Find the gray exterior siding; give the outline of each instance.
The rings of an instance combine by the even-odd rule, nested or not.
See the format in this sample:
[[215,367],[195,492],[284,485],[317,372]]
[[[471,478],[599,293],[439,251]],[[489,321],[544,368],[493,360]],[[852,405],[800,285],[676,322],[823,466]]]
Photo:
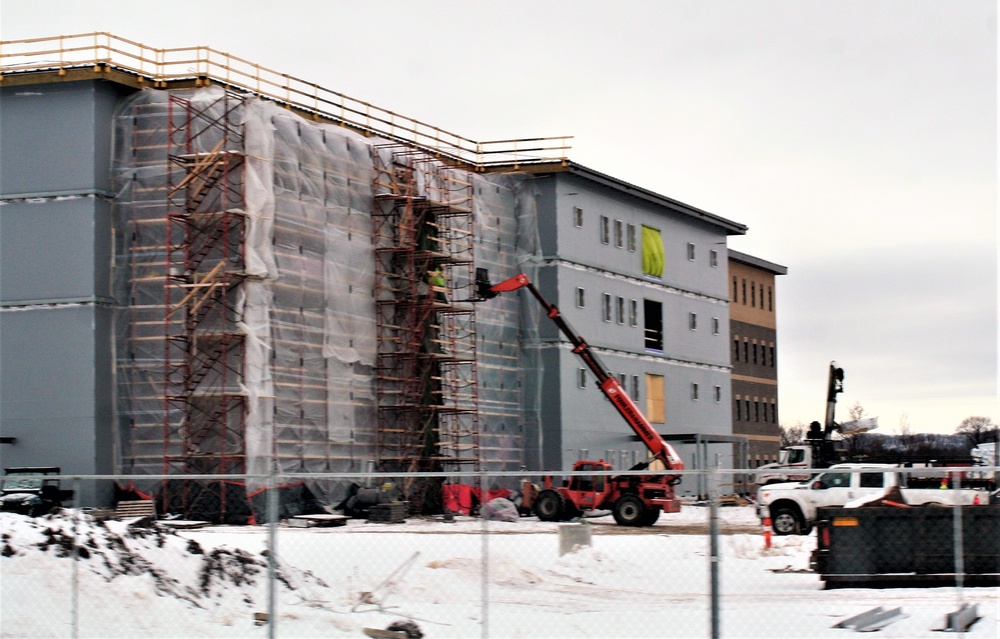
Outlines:
[[[114,471],[112,337],[114,308],[110,270],[113,246],[110,180],[113,111],[124,89],[108,82],[90,81],[0,88],[0,241],[0,432],[3,436],[16,438],[16,444],[2,446],[3,467],[55,465],[68,474],[110,474]],[[111,505],[112,483],[81,485],[82,505]]]
[[[625,388],[645,412],[646,406],[646,373],[664,376],[666,421],[655,425],[663,434],[691,433],[732,435],[728,290],[725,229],[567,172],[539,178],[539,229],[546,261],[538,276],[539,288],[594,350],[614,375],[625,374]],[[561,420],[560,459],[553,459],[552,440],[545,441],[547,469],[569,468],[583,453],[594,459],[612,454],[615,466],[631,465],[633,455],[645,460],[646,450],[598,388],[588,371],[584,388],[579,388],[580,359],[566,347],[555,347],[560,339],[553,324],[543,319],[541,329],[545,364],[543,430],[554,431],[551,420]],[[667,261],[662,279],[642,275],[641,225],[660,229]],[[654,300],[662,305],[663,351],[645,348],[643,300]],[[693,446],[676,445],[688,467],[692,467]],[[600,216],[609,219],[608,243],[602,242]],[[634,250],[629,250],[628,225],[634,226],[637,237]],[[615,221],[622,223],[621,247],[616,242]],[[605,294],[610,302],[610,318],[605,314]],[[688,244],[694,244],[694,260],[689,259]],[[690,327],[692,313],[696,316],[696,329]],[[693,384],[698,387],[698,399],[693,398]],[[582,224],[578,225],[577,208],[582,212]],[[583,307],[579,306],[578,291],[582,291]],[[714,265],[710,260],[710,251],[716,251]],[[619,297],[624,311],[619,316]],[[636,308],[633,326],[632,303]]]

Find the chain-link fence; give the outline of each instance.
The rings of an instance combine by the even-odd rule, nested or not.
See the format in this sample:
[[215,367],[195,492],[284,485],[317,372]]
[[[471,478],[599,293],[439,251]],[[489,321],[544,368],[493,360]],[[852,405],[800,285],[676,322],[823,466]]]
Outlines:
[[[889,626],[894,636],[931,637],[940,629],[964,630],[971,636],[997,636],[996,600],[1000,591],[1000,511],[993,481],[996,468],[908,471],[856,467],[823,471],[807,483],[769,485],[747,494],[722,494],[738,474],[755,479],[753,470],[681,471],[683,483],[699,480],[709,489],[705,499],[685,501],[680,511],[632,526],[616,524],[615,508],[539,519],[530,509],[532,489],[547,486],[542,476],[520,477],[513,473],[422,474],[422,478],[445,482],[447,512],[420,516],[408,512],[400,477],[371,473],[323,476],[355,487],[339,508],[317,511],[274,488],[253,497],[266,514],[253,524],[237,526],[187,520],[157,509],[156,495],[119,492],[115,508],[83,507],[78,496],[178,477],[46,476],[73,504],[47,514],[28,503],[41,494],[28,481],[17,499],[14,481],[5,486],[5,510],[3,523],[0,616],[4,637],[606,637],[822,637]],[[300,475],[255,478],[276,489],[304,480]],[[218,481],[218,476],[187,476],[190,482]],[[551,486],[556,490],[574,473],[563,473]],[[503,484],[527,488],[508,492]]]

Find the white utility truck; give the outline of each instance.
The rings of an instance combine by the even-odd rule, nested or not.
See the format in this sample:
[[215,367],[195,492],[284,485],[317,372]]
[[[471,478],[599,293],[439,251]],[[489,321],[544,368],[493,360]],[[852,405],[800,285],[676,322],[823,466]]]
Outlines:
[[[817,509],[821,507],[839,507],[863,498],[874,499],[888,494],[891,489],[898,488],[902,506],[957,505],[989,504],[989,492],[983,489],[953,487],[953,478],[947,472],[936,469],[906,470],[894,464],[868,464],[847,463],[832,466],[809,481],[782,483],[763,486],[757,492],[757,513],[763,523],[769,519],[776,535],[807,534],[816,520]],[[941,478],[937,488],[909,488],[911,473],[919,473],[920,483],[925,486],[930,475]]]

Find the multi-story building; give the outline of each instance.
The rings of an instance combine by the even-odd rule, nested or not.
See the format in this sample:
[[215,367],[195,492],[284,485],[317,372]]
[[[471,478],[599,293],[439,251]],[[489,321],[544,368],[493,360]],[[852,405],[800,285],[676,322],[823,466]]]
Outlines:
[[[142,49],[142,61],[108,59],[106,52],[54,38],[66,50],[54,67],[45,43],[28,42],[37,55],[5,42],[3,63],[17,63],[0,84],[0,197],[0,358],[0,431],[5,465],[55,465],[72,474],[176,475],[178,480],[145,482],[162,509],[200,518],[244,522],[255,507],[251,495],[264,487],[260,479],[189,482],[183,476],[364,471],[566,469],[579,457],[603,457],[624,468],[645,458],[645,450],[532,299],[518,294],[475,304],[474,269],[487,267],[494,282],[525,271],[591,345],[662,434],[673,440],[689,468],[707,465],[709,453],[721,455],[723,467],[740,466],[732,456],[734,406],[752,393],[731,383],[730,329],[760,341],[731,316],[726,237],[746,233],[745,226],[568,161],[561,139],[552,152],[526,156],[523,146],[484,152],[485,146],[342,96],[254,66],[236,70],[210,61],[193,77],[182,51],[175,67],[163,51]],[[286,502],[338,503],[350,487],[343,481],[307,481],[283,486]],[[85,485],[81,503],[104,506],[113,498],[110,482]]]
[[748,456],[744,463],[751,468],[776,460],[780,444],[778,388],[778,362],[776,276],[787,274],[787,268],[734,250],[728,250],[730,298],[730,356],[732,364],[732,432],[748,439]]
[[[673,439],[688,468],[702,466],[693,443],[723,443],[731,435],[728,282],[726,260],[726,236],[746,233],[743,225],[572,163],[564,171],[536,176],[542,256],[538,275],[543,290],[596,351],[660,432]],[[580,362],[552,326],[541,325],[541,342],[544,377],[542,388],[543,467],[566,468],[579,458],[608,458],[618,467],[628,468],[645,458],[645,450],[596,387]],[[731,445],[713,447],[729,465]]]

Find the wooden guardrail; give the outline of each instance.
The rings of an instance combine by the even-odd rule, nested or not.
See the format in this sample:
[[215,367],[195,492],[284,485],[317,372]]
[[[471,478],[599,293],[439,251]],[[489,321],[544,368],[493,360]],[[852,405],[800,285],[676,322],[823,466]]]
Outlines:
[[161,88],[189,82],[197,86],[216,83],[267,98],[315,117],[339,123],[364,133],[409,145],[481,170],[492,167],[559,162],[565,164],[571,136],[477,141],[290,75],[206,46],[162,49],[152,47],[105,32],[79,34],[18,40],[0,41],[0,82],[15,75],[46,73],[65,75],[70,71],[91,68],[97,73],[112,69],[134,76],[139,83]]

